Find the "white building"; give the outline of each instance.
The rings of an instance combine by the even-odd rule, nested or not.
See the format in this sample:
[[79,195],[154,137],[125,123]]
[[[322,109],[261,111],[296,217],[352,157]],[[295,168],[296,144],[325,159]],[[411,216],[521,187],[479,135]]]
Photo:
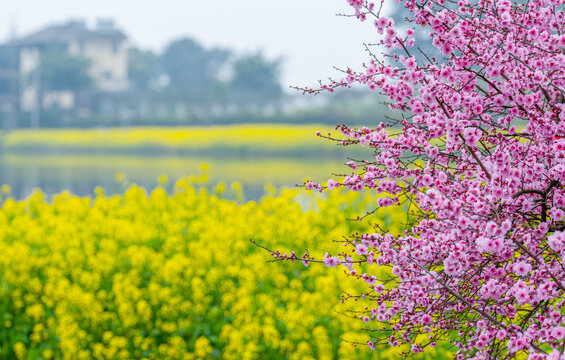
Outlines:
[[20,108],[24,111],[34,111],[40,103],[43,109],[55,105],[63,109],[73,109],[75,101],[75,94],[71,91],[41,91],[40,83],[32,77],[40,64],[41,55],[47,52],[58,52],[75,56],[81,56],[90,60],[89,74],[98,90],[106,92],[120,92],[128,89],[128,65],[126,37],[120,30],[116,28],[112,20],[100,20],[95,28],[88,28],[83,21],[70,21],[64,24],[52,25],[13,42],[19,52],[20,94]]

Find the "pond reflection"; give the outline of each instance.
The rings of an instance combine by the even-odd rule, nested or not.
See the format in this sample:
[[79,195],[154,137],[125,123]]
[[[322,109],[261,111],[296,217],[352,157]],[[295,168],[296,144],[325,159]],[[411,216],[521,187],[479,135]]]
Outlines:
[[187,176],[208,177],[207,186],[211,188],[221,182],[226,183],[238,182],[243,185],[245,198],[251,200],[258,200],[265,192],[265,185],[270,184],[276,187],[292,187],[308,179],[316,180],[322,182],[332,177],[332,173],[343,171],[343,160],[282,157],[243,158],[239,157],[228,158],[224,157],[129,156],[54,154],[5,154],[0,157],[0,183],[10,185],[12,189],[12,196],[19,199],[29,196],[35,188],[40,188],[49,196],[67,190],[80,196],[93,195],[95,187],[101,186],[109,193],[122,192],[128,184],[135,183],[145,188],[149,191],[159,185],[159,176],[165,176],[168,180],[166,187],[170,192],[176,180]]

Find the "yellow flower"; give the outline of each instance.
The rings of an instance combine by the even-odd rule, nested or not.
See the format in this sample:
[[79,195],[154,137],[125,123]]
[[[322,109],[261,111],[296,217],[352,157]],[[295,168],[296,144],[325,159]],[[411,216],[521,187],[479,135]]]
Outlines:
[[115,177],[115,181],[120,183],[124,181],[125,179],[125,174],[121,172],[117,172],[119,173],[116,173]]
[[194,352],[197,358],[202,359],[206,358],[208,355],[212,353],[213,349],[211,345],[209,340],[205,337],[201,336],[196,340],[195,345],[195,352]]
[[16,342],[13,346],[13,350],[16,357],[16,359],[23,359],[25,358],[27,354],[27,350],[25,345],[21,342]]

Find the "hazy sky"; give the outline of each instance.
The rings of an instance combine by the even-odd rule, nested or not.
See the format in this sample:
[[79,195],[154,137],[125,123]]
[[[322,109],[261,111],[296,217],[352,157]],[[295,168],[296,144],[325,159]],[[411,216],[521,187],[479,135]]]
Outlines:
[[284,56],[283,85],[313,85],[319,79],[324,79],[331,75],[339,77],[333,66],[344,67],[348,65],[358,67],[365,57],[362,44],[375,41],[376,31],[367,23],[361,23],[353,18],[337,17],[335,13],[351,13],[346,0],[199,0],[162,0],[158,1],[136,0],[19,0],[3,2],[0,6],[0,41],[8,39],[13,27],[19,36],[25,35],[47,24],[61,22],[71,19],[84,19],[92,26],[98,18],[113,18],[121,29],[128,35],[130,43],[139,47],[160,50],[171,39],[187,36],[193,37],[208,47],[218,46],[231,48],[240,53],[262,49],[269,58]]

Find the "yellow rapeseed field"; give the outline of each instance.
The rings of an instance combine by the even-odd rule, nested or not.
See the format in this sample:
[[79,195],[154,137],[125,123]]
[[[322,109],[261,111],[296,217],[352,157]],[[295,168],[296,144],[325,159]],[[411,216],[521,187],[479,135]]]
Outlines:
[[[99,187],[94,198],[81,198],[64,192],[49,202],[40,190],[24,201],[5,199],[0,213],[0,359],[331,359],[388,358],[392,353],[370,353],[366,346],[355,347],[345,340],[364,343],[368,338],[361,321],[343,315],[355,304],[339,305],[340,290],[359,291],[358,284],[339,271],[315,263],[306,268],[300,263],[268,263],[269,253],[250,244],[250,237],[264,245],[284,251],[309,249],[312,255],[321,258],[325,249],[333,247],[335,252],[343,248],[336,240],[355,231],[369,230],[368,224],[344,220],[371,209],[375,202],[373,193],[350,193],[315,194],[297,190],[284,190],[279,194],[272,193],[257,203],[225,200],[241,190],[236,183],[229,190],[221,187],[211,192],[184,179],[177,181],[173,195],[158,187],[150,193],[134,185],[121,195],[106,196]],[[400,231],[406,214],[399,212],[378,212],[378,221],[395,231]]]
[[264,125],[258,124],[244,125],[180,127],[145,127],[86,129],[44,129],[37,131],[26,129],[14,130],[4,135],[3,142],[4,149],[19,149],[31,147],[50,148],[61,150],[69,149],[76,150],[104,149],[111,150],[128,150],[146,149],[173,150],[190,152],[215,151],[231,151],[236,150],[242,153],[257,152],[277,152],[284,151],[303,152],[307,150],[326,150],[335,149],[335,144],[318,138],[314,134],[317,129],[325,133],[333,130],[326,125]]

